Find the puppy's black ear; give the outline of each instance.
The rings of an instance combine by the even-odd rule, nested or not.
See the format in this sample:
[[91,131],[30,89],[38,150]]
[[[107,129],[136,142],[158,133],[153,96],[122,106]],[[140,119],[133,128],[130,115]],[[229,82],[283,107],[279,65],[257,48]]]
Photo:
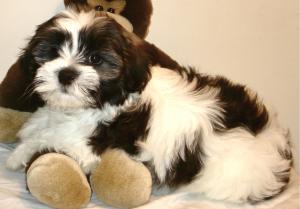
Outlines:
[[164,68],[173,69],[171,70],[177,69],[180,67],[178,63],[163,51],[155,46],[154,44],[149,43],[145,41],[144,45],[145,51],[146,51],[151,62],[152,67],[153,66],[157,65],[162,67]]
[[33,52],[35,45],[36,47],[37,41],[33,39],[28,43],[28,44],[26,48],[23,49],[23,53],[21,55],[19,59],[20,61],[20,66],[22,71],[26,74],[28,79],[33,80],[34,77],[39,66],[34,57]]
[[30,94],[26,95],[26,90],[29,89],[32,81],[31,77],[24,70],[24,66],[21,66],[21,58],[19,58],[15,64],[11,66],[6,75],[0,86],[0,106],[21,111],[32,112],[38,108],[42,102],[36,95]]
[[40,97],[36,93],[32,92],[33,88],[32,87],[35,72],[38,66],[31,54],[30,47],[27,47],[24,51],[15,64],[11,66],[6,75],[0,86],[0,106],[17,110],[21,111],[32,112],[36,111],[38,107],[44,106],[44,103]]
[[11,67],[6,76],[1,86],[0,90],[1,92],[3,88],[8,90],[1,94],[0,93],[0,97],[5,97],[5,102],[7,107],[23,111],[34,111],[45,103],[42,100],[37,94],[33,92],[34,80],[37,70],[40,66],[35,56],[37,52],[41,52],[48,53],[45,51],[46,47],[42,43],[43,37],[49,34],[47,30],[53,26],[54,19],[58,17],[57,16],[38,26],[36,30],[35,34],[30,40],[27,45],[23,50],[17,62]]
[[125,76],[124,85],[128,92],[140,92],[143,90],[150,78],[150,68],[151,62],[147,53],[147,52],[143,46],[144,46],[143,41],[137,45],[134,44],[129,46],[129,51],[128,49],[126,58],[127,57],[124,61],[125,67]]
[[20,66],[22,70],[27,76],[29,80],[29,78],[33,80],[34,77],[39,66],[34,56],[35,52],[35,50],[39,44],[40,40],[43,33],[47,33],[46,32],[44,25],[46,24],[41,24],[43,25],[38,26],[34,35],[30,40],[27,45],[23,50],[22,54],[21,54],[19,59],[20,61]]
[[62,14],[58,14],[47,21],[38,26],[37,27],[35,33],[30,40],[27,45],[24,49],[20,57],[20,65],[27,75],[35,75],[36,71],[40,66],[41,63],[48,59],[53,58],[58,55],[57,50],[59,45],[62,44],[68,35],[68,34],[63,31],[55,30],[51,30],[56,27],[56,20],[65,16]]

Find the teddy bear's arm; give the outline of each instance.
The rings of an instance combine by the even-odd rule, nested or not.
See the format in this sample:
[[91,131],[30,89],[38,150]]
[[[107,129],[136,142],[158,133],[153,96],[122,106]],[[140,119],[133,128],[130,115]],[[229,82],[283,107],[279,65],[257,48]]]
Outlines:
[[0,107],[0,142],[3,143],[12,143],[17,141],[16,133],[17,135],[17,133],[25,122],[30,117],[31,113],[26,112],[22,112],[6,108],[4,108]]

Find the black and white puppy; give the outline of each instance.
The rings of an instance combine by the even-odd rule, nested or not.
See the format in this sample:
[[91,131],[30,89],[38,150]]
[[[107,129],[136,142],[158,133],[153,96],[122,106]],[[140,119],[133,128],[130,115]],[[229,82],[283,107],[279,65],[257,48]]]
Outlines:
[[266,109],[253,92],[241,85],[234,84],[222,77],[213,77],[198,73],[190,68],[176,67],[169,69],[156,65],[152,58],[156,56],[153,52],[153,46],[125,30],[112,19],[105,17],[95,17],[94,12],[77,14],[67,10],[40,26],[21,57],[22,66],[31,77],[33,92],[39,95],[45,106],[40,108],[29,120],[18,134],[22,141],[7,162],[8,167],[15,169],[27,164],[33,155],[44,150],[53,150],[64,153],[78,161],[85,173],[89,173],[100,160],[99,155],[107,149],[122,149],[134,159],[145,163],[153,173],[158,185],[165,186],[180,192],[195,192],[203,194],[210,198],[235,202],[258,201],[275,196],[283,190],[289,181],[291,162],[291,153],[287,137],[287,132],[278,125],[275,118]]

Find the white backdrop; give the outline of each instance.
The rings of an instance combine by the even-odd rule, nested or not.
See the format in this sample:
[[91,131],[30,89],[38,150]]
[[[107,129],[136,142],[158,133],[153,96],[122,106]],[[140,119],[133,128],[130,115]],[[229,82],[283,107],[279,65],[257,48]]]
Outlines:
[[[154,14],[148,40],[154,43],[183,64],[196,66],[203,72],[225,75],[236,81],[246,84],[258,92],[266,102],[273,105],[278,111],[283,125],[290,128],[296,157],[296,165],[299,171],[299,61],[299,33],[298,28],[299,22],[297,14],[298,10],[298,0],[253,0],[249,1],[233,0],[222,1],[218,0],[153,0],[154,6]],[[62,0],[28,0],[24,1],[8,1],[2,2],[2,10],[0,14],[0,25],[1,31],[0,48],[1,52],[0,61],[1,65],[0,72],[0,80],[2,80],[8,68],[16,59],[20,48],[24,46],[26,38],[32,35],[35,26],[46,20],[63,8]]]

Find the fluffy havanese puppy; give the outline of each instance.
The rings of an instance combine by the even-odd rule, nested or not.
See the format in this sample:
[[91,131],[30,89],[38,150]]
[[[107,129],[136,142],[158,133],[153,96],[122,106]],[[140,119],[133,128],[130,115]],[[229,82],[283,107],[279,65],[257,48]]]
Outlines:
[[258,201],[273,197],[283,191],[289,180],[291,165],[291,153],[288,141],[287,132],[278,125],[274,116],[270,114],[254,93],[244,86],[233,83],[222,77],[213,77],[199,73],[191,68],[163,66],[153,61],[156,55],[154,46],[128,32],[112,19],[107,17],[95,17],[94,12],[77,14],[67,10],[40,26],[21,56],[21,64],[31,78],[33,92],[37,94],[45,104],[29,120],[18,134],[22,141],[8,160],[8,167],[15,169],[27,164],[35,153],[47,150],[62,152],[78,161],[83,170],[88,174],[99,161],[99,155],[107,149],[120,149],[125,151],[135,160],[140,161],[149,167],[157,185],[164,186],[179,192],[194,192],[203,194],[210,198],[235,202]]

